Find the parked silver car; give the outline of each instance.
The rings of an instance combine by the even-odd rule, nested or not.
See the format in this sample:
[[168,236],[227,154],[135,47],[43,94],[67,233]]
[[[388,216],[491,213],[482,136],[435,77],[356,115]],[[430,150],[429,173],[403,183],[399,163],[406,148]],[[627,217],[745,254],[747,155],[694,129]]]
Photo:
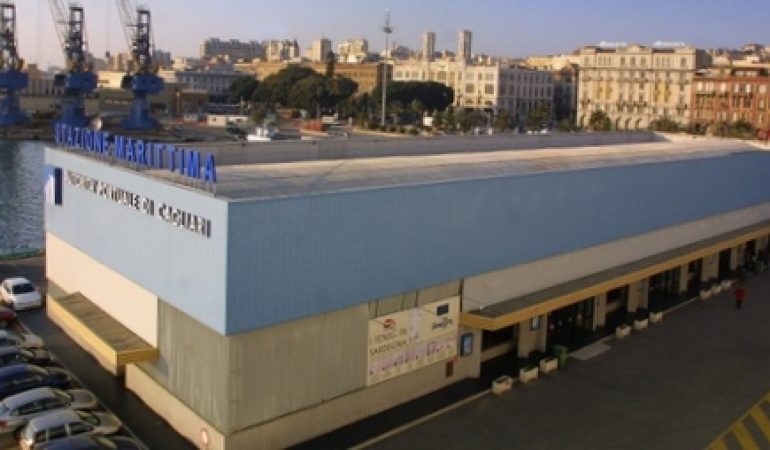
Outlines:
[[36,335],[28,333],[17,334],[6,330],[0,330],[0,346],[16,346],[22,348],[36,348],[43,347],[44,345],[43,339]]
[[23,429],[20,436],[20,448],[27,450],[35,448],[38,444],[81,434],[111,434],[119,431],[122,425],[117,417],[108,413],[65,410],[45,414],[30,420]]
[[83,389],[63,390],[47,387],[40,387],[7,397],[0,402],[0,435],[19,431],[27,424],[29,420],[52,411],[72,409],[90,409],[98,407],[98,399],[90,392]]

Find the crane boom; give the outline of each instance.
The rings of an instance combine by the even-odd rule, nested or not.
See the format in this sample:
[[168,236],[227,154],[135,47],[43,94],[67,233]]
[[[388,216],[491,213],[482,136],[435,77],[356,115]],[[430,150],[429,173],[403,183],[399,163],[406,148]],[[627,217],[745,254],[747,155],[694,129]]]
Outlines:
[[134,98],[129,115],[123,122],[123,127],[129,129],[146,129],[158,127],[158,122],[150,116],[150,107],[147,95],[157,94],[162,91],[164,86],[163,79],[157,76],[158,66],[153,62],[154,44],[152,35],[151,14],[149,8],[145,6],[136,6],[133,0],[116,0],[131,58],[131,66],[122,81],[122,87],[133,92]]
[[48,0],[60,45],[64,54],[66,71],[55,76],[54,83],[57,87],[63,87],[65,91],[65,96],[62,101],[61,113],[59,122],[78,127],[88,126],[89,120],[85,114],[84,96],[90,93],[97,87],[97,76],[92,72],[85,34],[85,17],[83,7],[73,2],[66,6],[63,0]]
[[18,96],[16,92],[27,87],[28,83],[28,75],[22,71],[25,62],[19,57],[17,49],[16,14],[15,3],[5,0],[0,3],[0,88],[5,94],[0,100],[0,126],[10,126],[26,122],[28,119],[20,109]]

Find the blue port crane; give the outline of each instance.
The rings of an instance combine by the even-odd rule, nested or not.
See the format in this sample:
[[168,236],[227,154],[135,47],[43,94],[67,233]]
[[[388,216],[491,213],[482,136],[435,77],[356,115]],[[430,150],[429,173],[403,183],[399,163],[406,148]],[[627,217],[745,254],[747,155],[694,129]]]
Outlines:
[[66,8],[63,0],[48,0],[56,28],[60,45],[64,53],[66,72],[55,75],[54,86],[64,88],[65,96],[62,102],[61,113],[58,121],[71,126],[84,127],[89,124],[89,120],[86,116],[84,97],[95,89],[97,85],[97,78],[94,74],[86,38],[83,6],[72,2]]
[[2,1],[0,5],[0,90],[3,94],[0,100],[0,127],[7,127],[27,122],[28,118],[20,109],[17,91],[25,89],[28,84],[28,75],[23,71],[24,61],[19,56],[17,50],[16,15],[15,4],[9,1]]
[[131,58],[128,73],[123,77],[121,85],[123,89],[130,89],[133,93],[134,97],[128,117],[122,123],[122,128],[136,130],[143,130],[157,128],[159,123],[150,115],[149,95],[160,93],[164,86],[163,79],[157,75],[159,67],[154,60],[154,41],[152,33],[151,14],[149,9],[145,6],[136,6],[133,0],[117,0],[118,7]]

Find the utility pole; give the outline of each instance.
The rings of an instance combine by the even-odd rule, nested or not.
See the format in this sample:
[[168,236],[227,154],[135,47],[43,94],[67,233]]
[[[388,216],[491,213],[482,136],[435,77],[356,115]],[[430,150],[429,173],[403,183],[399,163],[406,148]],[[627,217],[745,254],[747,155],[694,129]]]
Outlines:
[[382,103],[381,126],[385,128],[386,118],[386,110],[387,88],[387,76],[388,66],[387,62],[389,41],[389,36],[394,31],[390,25],[390,14],[389,10],[386,10],[386,21],[384,26],[382,29],[385,35],[385,46],[382,83]]

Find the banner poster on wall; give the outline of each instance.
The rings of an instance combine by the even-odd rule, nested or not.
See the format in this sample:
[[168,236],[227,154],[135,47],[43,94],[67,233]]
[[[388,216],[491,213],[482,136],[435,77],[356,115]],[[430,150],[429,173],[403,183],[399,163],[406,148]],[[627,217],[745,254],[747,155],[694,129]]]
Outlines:
[[459,324],[459,297],[453,297],[444,300],[379,317],[369,321],[368,344],[368,364],[367,385],[372,385],[456,356]]

